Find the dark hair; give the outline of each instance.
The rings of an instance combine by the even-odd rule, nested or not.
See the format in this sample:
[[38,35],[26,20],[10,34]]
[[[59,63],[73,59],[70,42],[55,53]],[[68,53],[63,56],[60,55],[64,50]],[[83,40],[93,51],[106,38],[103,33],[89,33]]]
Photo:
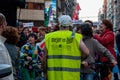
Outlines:
[[86,23],[82,23],[84,24],[81,24],[78,26],[81,31],[81,34],[84,36],[91,37],[89,38],[93,37],[93,33],[92,29],[90,25]]
[[53,31],[55,31],[59,30],[59,25],[57,24],[53,27]]
[[24,27],[22,31],[22,34],[25,29],[30,29],[28,27]]
[[38,39],[36,34],[32,33],[31,32],[28,36],[28,39],[30,37],[34,37],[36,41]]
[[2,35],[3,36],[8,39],[6,41],[6,42],[12,44],[17,44],[17,43],[19,39],[19,35],[17,29],[11,26],[8,26],[3,30]]
[[83,23],[87,23],[87,22],[91,24],[90,27],[93,26],[93,22],[91,20],[87,20]]
[[103,19],[102,22],[107,28],[107,29],[111,29],[109,30],[113,31],[113,26],[112,22],[106,19]]

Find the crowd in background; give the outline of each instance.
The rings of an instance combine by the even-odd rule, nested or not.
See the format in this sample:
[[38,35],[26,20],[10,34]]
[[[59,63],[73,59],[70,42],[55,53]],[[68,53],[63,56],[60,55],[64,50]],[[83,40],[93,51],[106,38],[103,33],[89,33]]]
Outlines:
[[[14,78],[17,80],[19,80],[18,77],[22,76],[23,80],[33,80],[37,77],[39,76],[44,77],[45,80],[46,80],[47,76],[47,73],[45,67],[46,66],[44,62],[44,56],[45,50],[44,52],[45,45],[44,38],[45,40],[45,35],[50,33],[55,32],[60,30],[59,25],[57,25],[50,27],[46,27],[42,26],[38,27],[37,30],[34,31],[32,28],[19,26],[20,27],[6,26],[6,28],[2,31],[1,35],[7,39],[4,44],[8,51],[12,61],[13,70]],[[94,28],[93,25],[92,21],[85,21],[84,23],[80,24],[78,24],[74,27],[72,27],[73,30],[76,26],[76,31],[75,33],[81,34],[83,37],[83,41],[89,50],[90,56],[85,59],[82,61],[81,74],[81,80],[93,80],[94,78],[94,72],[96,72],[89,67],[88,67],[90,63],[93,63],[97,61],[106,62],[117,63],[114,61],[117,61],[118,67],[120,70],[120,44],[120,30],[118,30],[115,32],[113,32],[113,25],[109,20],[103,19],[105,20],[102,20],[98,28]],[[110,75],[112,75],[113,66],[102,66],[101,74],[102,78],[100,79],[105,80],[111,80],[112,78]],[[114,80],[119,80],[118,77],[118,73],[120,72],[115,72],[114,75]],[[40,70],[37,75],[36,68],[37,66],[37,71]],[[18,74],[19,72],[22,73],[20,76]],[[44,72],[44,76],[42,75]],[[116,49],[116,53],[115,51]]]

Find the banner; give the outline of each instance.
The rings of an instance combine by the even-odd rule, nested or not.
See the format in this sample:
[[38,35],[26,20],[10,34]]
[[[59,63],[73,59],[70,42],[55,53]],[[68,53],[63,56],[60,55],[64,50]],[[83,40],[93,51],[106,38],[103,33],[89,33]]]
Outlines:
[[74,20],[78,20],[79,18],[78,19],[79,14],[79,10],[81,10],[79,3],[77,3],[74,11],[72,19]]
[[28,22],[30,23],[23,23],[23,27],[33,27],[34,25],[34,23],[32,22]]
[[53,1],[45,1],[45,11],[44,9],[45,16],[45,20],[44,25],[46,26],[51,25],[51,27],[54,22],[55,24],[57,19],[56,18],[56,0],[51,0]]

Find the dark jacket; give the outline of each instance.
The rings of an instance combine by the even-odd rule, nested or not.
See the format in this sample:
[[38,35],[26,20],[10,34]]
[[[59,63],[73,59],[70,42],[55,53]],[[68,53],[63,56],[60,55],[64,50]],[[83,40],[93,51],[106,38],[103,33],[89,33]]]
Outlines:
[[25,44],[27,43],[28,37],[22,32],[20,35],[20,39],[17,44],[18,47],[20,48]]
[[25,6],[25,0],[1,0],[0,3],[0,13],[4,14],[6,18],[8,26],[9,25],[10,26],[14,26],[15,27],[16,26],[17,12],[17,7],[24,8]]
[[[16,46],[16,45],[5,42],[5,46],[7,49],[11,58],[13,69],[13,73],[16,74],[17,69],[18,71],[19,65],[19,57],[17,56],[19,56],[17,47]],[[14,77],[15,79],[15,76]]]
[[116,36],[116,44],[119,52],[120,54],[120,34],[119,32]]
[[17,60],[19,60],[18,57],[19,53],[18,55],[18,50],[16,46],[12,44],[8,43],[5,42],[5,45],[8,50],[9,53],[12,60],[13,67],[14,66],[19,66],[17,65],[19,61]]

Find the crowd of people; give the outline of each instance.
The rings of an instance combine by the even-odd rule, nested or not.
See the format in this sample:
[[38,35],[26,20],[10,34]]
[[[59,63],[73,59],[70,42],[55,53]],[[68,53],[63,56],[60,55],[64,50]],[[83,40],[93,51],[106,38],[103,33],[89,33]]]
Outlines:
[[[72,20],[70,16],[66,15],[64,15],[60,16],[58,20],[59,24],[51,28],[41,26],[39,27],[38,28],[37,32],[32,31],[29,27],[19,27],[7,26],[7,22],[5,17],[1,12],[0,14],[0,64],[3,64],[2,63],[11,65],[13,69],[13,73],[10,75],[6,77],[2,78],[2,80],[37,80],[38,76],[40,78],[38,80],[42,80],[43,77],[44,79],[45,80],[94,80],[95,76],[96,69],[91,68],[91,64],[99,62],[104,63],[101,67],[100,65],[101,80],[112,80],[112,75],[114,76],[114,80],[119,80],[118,78],[118,74],[116,73],[112,74],[112,69],[113,71],[114,66],[116,66],[120,67],[120,63],[115,50],[119,51],[118,52],[118,56],[119,55],[120,47],[119,43],[120,32],[115,35],[113,31],[113,23],[106,19],[101,20],[101,22],[99,26],[99,30],[94,28],[93,25],[92,21],[88,20],[87,20],[81,24],[79,24],[75,26],[72,24]],[[107,64],[109,63],[112,65],[104,65]],[[115,43],[117,48],[115,49]]]

